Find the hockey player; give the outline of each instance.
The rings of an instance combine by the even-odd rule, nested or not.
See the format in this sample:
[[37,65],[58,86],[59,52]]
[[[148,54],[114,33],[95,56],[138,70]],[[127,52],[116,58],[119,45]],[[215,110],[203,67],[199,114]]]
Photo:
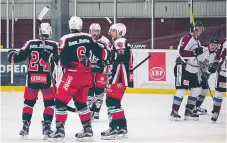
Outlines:
[[112,49],[114,53],[113,57],[113,62],[112,77],[110,80],[106,94],[106,104],[109,112],[111,116],[111,119],[109,125],[109,129],[106,131],[101,133],[102,140],[103,139],[114,139],[123,138],[121,137],[127,138],[127,131],[128,133],[126,120],[123,108],[121,106],[121,101],[127,86],[132,87],[133,78],[132,73],[132,54],[130,49],[130,45],[128,44],[127,39],[122,37],[126,34],[126,28],[124,24],[120,23],[116,23],[111,26],[109,30],[109,34],[111,35],[112,39]]
[[[212,64],[210,65],[209,70],[210,73],[215,73],[217,69],[217,81],[215,90],[216,90],[214,98],[213,110],[212,111],[213,115],[211,119],[215,123],[218,118],[220,111],[224,94],[226,91],[226,85],[227,87],[226,81],[227,63],[226,59],[227,39],[226,39],[222,42],[221,47],[221,53],[218,49],[217,54],[215,59],[216,61]],[[219,60],[220,58],[220,62]]]
[[44,101],[43,121],[42,123],[43,127],[43,133],[45,140],[52,132],[50,128],[52,122],[54,111],[55,102],[54,104],[55,97],[55,93],[54,86],[52,78],[52,73],[54,68],[53,65],[58,63],[58,43],[54,41],[50,40],[52,35],[52,29],[49,23],[41,23],[39,30],[40,39],[30,40],[26,42],[19,52],[15,50],[9,50],[8,54],[8,58],[9,62],[17,63],[28,59],[28,69],[24,94],[24,105],[22,114],[23,126],[21,132],[20,130],[20,135],[25,139],[29,133],[29,129],[33,112],[33,108],[36,102],[38,95],[39,89],[42,92]]
[[173,99],[172,110],[170,115],[172,120],[179,120],[181,117],[178,113],[180,106],[187,89],[190,89],[191,91],[190,95],[189,95],[185,111],[185,120],[189,119],[198,120],[199,116],[193,112],[197,99],[197,97],[201,92],[200,83],[197,75],[199,71],[198,65],[198,61],[197,56],[201,55],[203,53],[203,49],[200,45],[198,38],[203,32],[204,31],[204,27],[203,23],[198,21],[194,24],[196,25],[191,25],[190,30],[190,34],[183,36],[180,41],[178,47],[179,52],[179,56],[177,57],[176,64],[174,68],[175,81],[176,93]]
[[[93,82],[92,88],[89,89],[88,98],[88,104],[90,107],[92,118],[97,119],[99,119],[99,113],[103,102],[104,90],[107,86],[108,79],[108,75],[109,65],[107,65],[104,63],[94,55],[92,55],[91,58],[91,63],[93,79],[94,84]],[[101,26],[97,23],[92,23],[89,28],[89,32],[92,36],[92,37],[100,46],[101,47],[110,51],[109,45],[110,47],[110,41],[104,36],[100,35],[101,30]]]
[[107,50],[102,48],[93,40],[91,35],[86,33],[81,33],[83,23],[81,18],[76,16],[72,16],[69,21],[69,28],[71,33],[64,36],[60,39],[59,44],[59,48],[60,60],[61,64],[64,69],[62,80],[59,86],[55,101],[56,107],[56,130],[53,136],[53,138],[49,140],[55,142],[60,142],[64,141],[65,133],[64,125],[67,118],[67,105],[70,100],[73,99],[75,105],[79,115],[83,128],[82,132],[75,134],[76,140],[79,141],[93,141],[93,133],[91,123],[91,117],[90,110],[86,104],[87,100],[87,96],[89,88],[91,85],[92,76],[91,71],[91,67],[89,59],[90,54],[93,54],[101,60],[107,60],[109,55]]
[[196,102],[196,111],[201,114],[206,114],[207,112],[207,110],[203,108],[200,107],[204,100],[206,95],[207,94],[209,90],[208,89],[208,78],[211,76],[207,72],[209,64],[213,63],[215,59],[216,53],[216,51],[219,46],[219,38],[217,37],[212,36],[210,40],[209,39],[208,47],[202,46],[203,48],[203,52],[202,54],[198,56],[199,65],[200,67],[203,71],[200,70],[199,73],[202,81],[201,82],[202,91],[198,96],[198,98]]

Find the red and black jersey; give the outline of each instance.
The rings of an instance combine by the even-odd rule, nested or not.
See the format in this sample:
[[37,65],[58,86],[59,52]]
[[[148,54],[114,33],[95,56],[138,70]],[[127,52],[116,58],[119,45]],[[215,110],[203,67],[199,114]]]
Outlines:
[[[28,60],[28,65],[27,82],[27,86],[34,89],[44,89],[49,88],[52,84],[51,78],[51,73],[53,69],[54,68],[50,66],[55,64],[53,64],[53,62],[57,63],[58,61],[58,43],[54,41],[50,40],[46,40],[34,39],[36,40],[31,40],[27,41],[21,49],[16,53],[12,56],[14,64],[25,60]],[[42,55],[44,51],[44,49],[50,52],[54,57],[55,61],[50,61],[50,63],[47,62],[42,59]]]
[[77,71],[90,70],[90,63],[89,59],[90,55],[94,54],[98,59],[104,60],[108,59],[109,54],[107,50],[100,47],[92,38],[90,34],[84,33],[72,33],[62,37],[59,42],[59,48],[58,46],[60,57],[61,65],[66,69],[68,69],[72,71]]
[[[112,41],[112,49],[111,47],[113,54],[113,62],[112,60],[113,66],[113,70],[116,75],[116,77],[119,75],[124,75],[123,77],[125,83],[124,84],[129,87],[133,87],[133,57],[130,44],[126,41],[128,40],[124,38],[119,38],[114,41]],[[119,64],[121,67],[123,64],[123,68],[119,68]],[[124,79],[125,77],[128,79]],[[113,82],[115,81],[113,78]],[[112,76],[115,77],[115,75]]]

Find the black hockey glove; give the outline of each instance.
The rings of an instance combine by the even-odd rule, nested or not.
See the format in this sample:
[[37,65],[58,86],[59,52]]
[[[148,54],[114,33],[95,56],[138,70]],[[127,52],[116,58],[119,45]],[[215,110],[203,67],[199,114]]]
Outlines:
[[203,73],[203,75],[201,77],[202,81],[207,82],[208,78],[209,80],[210,74],[208,73]]
[[218,62],[213,62],[215,63],[210,64],[208,68],[208,72],[212,73],[211,74],[216,72],[217,69],[219,64]]
[[203,48],[201,47],[197,47],[199,48],[196,48],[193,52],[195,56],[197,56],[203,53]]
[[99,67],[103,67],[102,68],[106,66],[107,64],[107,62],[106,61],[98,60],[97,63],[98,68]]
[[12,61],[12,58],[14,54],[17,54],[17,51],[13,49],[12,49],[8,51],[8,60],[11,64]]

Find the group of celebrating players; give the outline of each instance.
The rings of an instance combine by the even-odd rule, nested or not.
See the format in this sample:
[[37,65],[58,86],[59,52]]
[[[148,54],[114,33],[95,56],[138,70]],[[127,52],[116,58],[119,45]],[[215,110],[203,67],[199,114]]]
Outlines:
[[[121,106],[121,101],[126,88],[132,86],[133,82],[132,69],[132,53],[126,38],[122,38],[126,33],[126,26],[121,23],[112,24],[108,33],[112,38],[111,42],[105,37],[100,34],[101,28],[98,23],[91,23],[89,30],[89,34],[81,32],[83,23],[82,19],[76,16],[72,16],[69,21],[69,26],[70,34],[63,36],[59,42],[51,41],[52,29],[49,23],[41,23],[39,30],[39,39],[31,40],[27,41],[19,51],[13,50],[9,50],[8,55],[8,61],[16,63],[29,59],[24,96],[24,105],[22,113],[23,126],[20,135],[24,138],[28,136],[34,106],[36,102],[39,90],[42,92],[44,101],[43,119],[42,123],[44,139],[47,139],[53,142],[64,142],[65,132],[65,125],[67,118],[67,110],[71,111],[74,109],[66,105],[73,99],[76,111],[79,115],[83,128],[82,132],[75,134],[76,141],[93,141],[93,133],[91,123],[92,118],[98,119],[100,110],[103,100],[104,92],[106,95],[106,105],[108,110],[109,120],[109,129],[101,134],[101,139],[114,139],[127,138],[127,124],[123,108]],[[56,90],[56,82],[54,72],[55,65],[60,64],[63,69],[63,75],[60,84]],[[54,110],[56,118],[56,131],[54,132],[50,129],[54,114]]]
[[179,43],[178,48],[179,55],[176,60],[176,63],[174,69],[175,81],[176,93],[173,99],[172,110],[170,115],[172,120],[180,120],[181,117],[178,113],[181,103],[186,92],[186,90],[190,89],[190,94],[188,97],[187,103],[185,109],[185,120],[191,119],[194,120],[198,120],[200,115],[207,114],[207,110],[201,107],[206,95],[209,91],[211,95],[212,95],[208,82],[210,75],[216,73],[216,81],[215,96],[212,96],[213,101],[213,107],[211,120],[214,122],[218,119],[224,94],[226,91],[226,72],[227,68],[226,57],[227,39],[224,39],[220,44],[218,36],[212,36],[207,45],[202,45],[198,39],[198,37],[202,34],[204,30],[204,26],[202,22],[198,21],[195,24],[190,26],[190,33],[182,37]]
[[[108,110],[109,122],[109,129],[101,134],[101,139],[116,139],[127,138],[127,124],[123,108],[121,106],[121,101],[125,91],[126,87],[132,87],[133,83],[133,59],[129,44],[126,38],[122,38],[126,33],[126,27],[123,23],[118,23],[111,25],[108,33],[112,37],[111,42],[105,37],[100,34],[101,28],[98,23],[92,23],[89,28],[89,34],[81,32],[83,23],[82,19],[76,16],[72,16],[69,21],[69,26],[70,34],[63,36],[59,42],[51,41],[52,31],[50,23],[41,23],[39,30],[40,39],[31,40],[27,41],[19,51],[13,50],[9,50],[8,55],[8,61],[16,63],[29,59],[24,96],[24,105],[22,113],[23,125],[20,135],[26,138],[28,134],[34,106],[36,102],[39,90],[41,90],[43,95],[44,103],[43,119],[42,123],[44,139],[47,139],[53,142],[64,142],[65,132],[65,125],[67,118],[67,110],[72,111],[68,104],[72,98],[83,127],[83,131],[75,135],[77,141],[93,141],[93,133],[91,123],[92,118],[99,119],[99,113],[103,100],[104,93],[106,96],[106,105]],[[226,38],[220,45],[218,37],[212,37],[207,46],[200,45],[198,38],[204,30],[204,26],[202,22],[196,22],[195,25],[191,25],[189,34],[182,37],[178,47],[179,54],[174,69],[176,93],[173,99],[171,118],[178,121],[181,117],[178,113],[183,97],[188,89],[191,91],[187,103],[185,111],[185,120],[189,119],[198,120],[200,114],[206,114],[207,110],[200,107],[203,102],[205,97],[209,90],[209,86],[207,81],[211,74],[216,73],[217,77],[216,91],[213,100],[213,112],[212,121],[216,121],[219,115],[224,94],[226,91],[226,47],[227,45]],[[63,69],[63,75],[60,84],[57,89],[54,71],[55,65],[60,65]],[[56,131],[51,131],[51,125],[55,111],[56,120]]]

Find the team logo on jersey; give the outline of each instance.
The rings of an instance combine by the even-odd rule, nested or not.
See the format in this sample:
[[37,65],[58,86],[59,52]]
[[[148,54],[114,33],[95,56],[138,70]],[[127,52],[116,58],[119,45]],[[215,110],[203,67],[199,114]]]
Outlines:
[[150,58],[148,62],[149,62],[148,67],[149,81],[166,81],[166,56],[165,52],[149,52],[149,56],[150,54],[152,58]]
[[47,75],[45,74],[31,74],[30,82],[33,83],[38,84],[36,83],[47,84]]

